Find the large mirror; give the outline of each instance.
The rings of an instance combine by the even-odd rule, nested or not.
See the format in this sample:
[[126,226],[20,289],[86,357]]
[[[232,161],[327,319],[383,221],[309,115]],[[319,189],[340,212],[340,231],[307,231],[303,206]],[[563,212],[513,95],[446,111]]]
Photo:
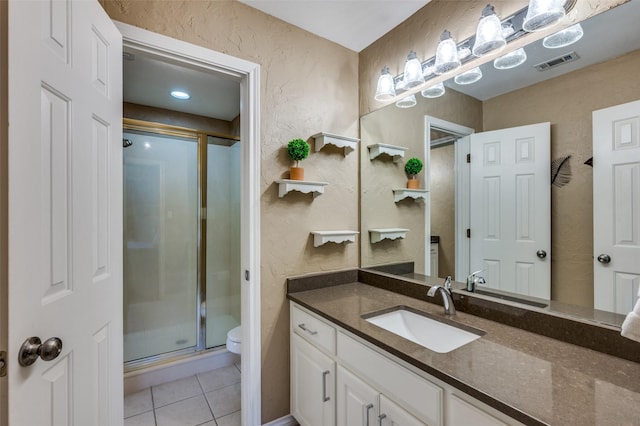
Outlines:
[[[525,47],[527,61],[515,68],[500,71],[490,62],[480,67],[483,77],[476,83],[465,85],[455,83],[453,77],[445,83],[446,93],[442,97],[426,98],[417,94],[417,105],[409,109],[390,105],[361,117],[361,266],[390,271],[386,266],[409,263],[409,269],[396,269],[415,278],[425,275],[443,277],[450,275],[462,283],[474,268],[486,270],[487,291],[497,297],[521,300],[535,305],[619,325],[634,302],[640,285],[640,157],[640,118],[629,116],[615,125],[614,141],[594,141],[594,111],[640,100],[640,2],[632,1],[581,22],[584,35],[578,42],[564,48],[548,49],[539,40]],[[475,260],[482,248],[471,248],[474,231],[473,221],[480,216],[487,226],[479,193],[487,194],[486,188],[474,186],[481,178],[472,177],[466,156],[475,147],[467,135],[492,134],[501,130],[548,122],[549,152],[543,153],[502,152],[504,157],[543,155],[546,168],[546,187],[549,206],[543,207],[535,198],[525,197],[525,208],[515,211],[504,210],[493,219],[498,226],[516,228],[524,220],[529,221],[531,229],[547,226],[550,240],[531,245],[531,260],[514,273],[531,281],[546,282],[546,295],[512,287],[491,286],[498,280],[485,252],[479,263]],[[626,190],[613,193],[605,179],[594,179],[594,164],[606,162],[598,146],[625,143],[628,161],[621,167],[610,166],[607,174],[627,181]],[[419,174],[420,186],[426,192],[406,194],[405,162],[412,156],[425,160],[425,170]],[[593,237],[632,250],[623,253],[634,265],[616,269],[620,258]],[[540,278],[545,272],[526,268],[537,261],[548,269],[548,278]],[[613,259],[607,264],[605,258],[597,259],[601,253]],[[549,175],[559,175],[553,186]],[[616,210],[624,209],[625,214],[616,216]],[[542,72],[533,66],[544,63]],[[627,233],[621,240],[613,234]],[[613,216],[601,215],[613,209]]]

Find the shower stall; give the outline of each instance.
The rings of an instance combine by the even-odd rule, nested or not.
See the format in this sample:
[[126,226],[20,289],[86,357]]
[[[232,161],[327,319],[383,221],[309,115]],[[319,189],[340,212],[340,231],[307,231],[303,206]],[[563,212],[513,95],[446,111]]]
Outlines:
[[236,137],[209,133],[174,126],[124,119],[123,159],[124,293],[124,360],[126,370],[225,345],[227,331],[240,324],[240,141]]

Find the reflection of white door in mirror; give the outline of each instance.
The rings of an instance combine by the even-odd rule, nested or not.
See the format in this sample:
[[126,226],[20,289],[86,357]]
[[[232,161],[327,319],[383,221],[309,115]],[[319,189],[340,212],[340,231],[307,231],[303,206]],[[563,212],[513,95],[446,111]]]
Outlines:
[[545,299],[550,299],[550,210],[550,122],[472,134],[470,143],[471,149],[470,186],[471,224],[470,260],[471,270],[482,270],[488,287]]
[[594,256],[594,308],[624,314],[632,310],[638,295],[640,284],[640,100],[593,112],[593,160]]

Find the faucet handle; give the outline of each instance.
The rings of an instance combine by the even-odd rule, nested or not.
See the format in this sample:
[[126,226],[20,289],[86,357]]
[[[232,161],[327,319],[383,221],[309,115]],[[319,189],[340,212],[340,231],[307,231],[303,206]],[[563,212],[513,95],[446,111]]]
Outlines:
[[447,276],[445,279],[443,286],[446,290],[451,291],[452,287],[452,278],[451,276]]

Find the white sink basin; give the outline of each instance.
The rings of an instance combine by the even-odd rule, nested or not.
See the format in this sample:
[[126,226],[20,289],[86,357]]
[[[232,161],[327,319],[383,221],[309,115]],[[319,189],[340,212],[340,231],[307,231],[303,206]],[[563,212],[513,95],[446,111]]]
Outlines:
[[391,311],[387,310],[380,314],[366,315],[366,321],[418,344],[426,348],[439,353],[447,353],[479,338],[485,333],[479,330],[473,332],[447,324],[441,321],[430,318],[423,313],[417,313],[405,307],[400,307]]

